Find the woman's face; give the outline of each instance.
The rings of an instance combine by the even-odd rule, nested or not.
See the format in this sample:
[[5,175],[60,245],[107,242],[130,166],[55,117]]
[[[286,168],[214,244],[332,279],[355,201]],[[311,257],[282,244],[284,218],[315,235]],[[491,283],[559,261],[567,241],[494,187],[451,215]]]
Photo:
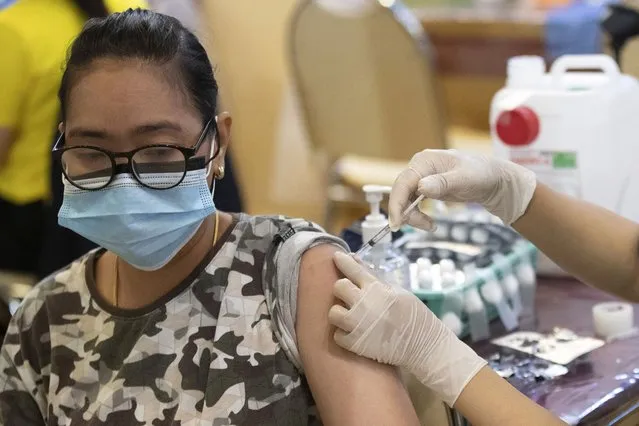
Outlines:
[[[166,67],[142,63],[134,60],[128,61],[108,59],[96,61],[85,71],[78,75],[69,93],[65,122],[60,124],[60,130],[65,132],[65,146],[87,145],[100,147],[113,152],[127,152],[143,146],[157,144],[171,144],[192,147],[197,143],[205,124],[200,113],[191,103],[186,92],[175,82],[171,83],[172,74],[167,72]],[[225,113],[218,116],[218,133],[219,153],[213,161],[212,168],[214,172],[224,165],[224,156],[228,146],[231,121],[230,116]],[[213,132],[201,146],[197,155],[210,158]]]

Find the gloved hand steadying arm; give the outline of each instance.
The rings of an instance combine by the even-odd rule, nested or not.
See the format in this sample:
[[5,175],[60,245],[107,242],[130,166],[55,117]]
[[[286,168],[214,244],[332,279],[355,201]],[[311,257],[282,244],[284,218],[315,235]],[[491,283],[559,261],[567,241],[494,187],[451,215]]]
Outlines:
[[[412,200],[420,193],[431,199],[456,202],[472,202],[481,204],[490,212],[500,218],[506,225],[510,225],[524,214],[536,188],[536,178],[533,172],[523,167],[507,161],[483,156],[466,154],[452,150],[425,150],[414,155],[408,166],[395,181],[390,197],[389,208],[391,226],[395,231],[402,223],[402,213]],[[407,222],[423,229],[430,229],[433,222],[426,216],[415,210]]]
[[437,393],[448,404],[452,406],[466,385],[487,363],[462,342],[417,298],[411,293],[402,289],[393,288],[381,282],[351,256],[338,252],[335,256],[336,267],[347,277],[335,283],[335,294],[346,306],[334,305],[329,312],[329,321],[338,328],[335,334],[335,341],[346,349],[379,362],[403,367],[412,373],[425,385]]

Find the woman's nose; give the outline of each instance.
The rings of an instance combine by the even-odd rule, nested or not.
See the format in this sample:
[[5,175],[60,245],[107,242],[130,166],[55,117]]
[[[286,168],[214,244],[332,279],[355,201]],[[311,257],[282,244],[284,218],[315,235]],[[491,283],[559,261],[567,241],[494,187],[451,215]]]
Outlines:
[[128,163],[128,159],[125,157],[121,157],[119,156],[115,158],[116,165],[126,164]]

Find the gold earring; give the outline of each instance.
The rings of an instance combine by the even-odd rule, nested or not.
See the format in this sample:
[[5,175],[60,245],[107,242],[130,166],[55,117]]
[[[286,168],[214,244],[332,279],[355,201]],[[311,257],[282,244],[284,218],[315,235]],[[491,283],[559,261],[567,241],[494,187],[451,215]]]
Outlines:
[[223,165],[221,165],[217,167],[216,179],[221,180],[224,178],[225,174],[225,169]]

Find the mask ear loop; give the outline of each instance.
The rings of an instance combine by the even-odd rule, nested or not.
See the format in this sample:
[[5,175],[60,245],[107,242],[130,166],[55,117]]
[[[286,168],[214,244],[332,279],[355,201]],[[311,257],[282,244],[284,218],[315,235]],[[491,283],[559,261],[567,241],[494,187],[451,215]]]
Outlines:
[[[211,144],[211,150],[210,155],[211,157],[207,161],[208,165],[207,168],[206,179],[208,179],[211,173],[212,167],[212,161],[214,158],[214,156],[215,138],[214,138],[212,143]],[[209,188],[212,194],[214,193],[216,181],[217,179],[213,178],[211,184]]]
[[207,161],[206,163],[208,163],[206,175],[206,179],[207,178],[210,176],[212,168],[212,161],[214,158],[215,138],[214,136],[212,143],[211,144],[210,157]]
[[210,157],[209,158],[205,164],[208,164],[206,175],[206,179],[210,176],[212,168],[212,160],[217,156],[218,152],[215,152],[216,143],[216,139],[218,134],[217,125],[217,115],[215,118],[214,132],[211,144],[210,153],[209,152]]
[[[215,151],[216,139],[218,133],[217,128],[217,115],[215,118],[215,132],[212,139],[210,153],[210,157],[207,161],[208,165],[206,175],[207,180],[211,173],[213,162],[212,164],[212,160],[218,155]],[[214,193],[216,184],[216,179],[214,178],[209,188],[212,194]]]
[[[220,152],[215,150],[216,144],[216,138],[218,134],[218,130],[217,123],[219,117],[215,116],[214,133],[211,144],[210,157],[205,164],[208,164],[206,176],[207,180],[210,175],[212,168],[212,161]],[[216,179],[214,178],[209,188],[212,194],[214,193],[216,185]]]
[[212,195],[214,194],[216,185],[216,179],[213,179],[211,184],[209,188]]

